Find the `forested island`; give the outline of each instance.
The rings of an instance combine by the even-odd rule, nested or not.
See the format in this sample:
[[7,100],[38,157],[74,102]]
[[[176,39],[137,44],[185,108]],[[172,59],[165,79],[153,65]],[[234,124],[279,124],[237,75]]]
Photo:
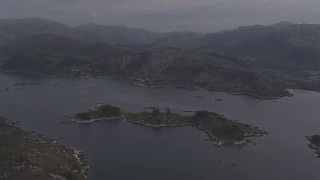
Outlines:
[[209,136],[210,140],[218,142],[217,145],[230,145],[228,144],[241,145],[251,142],[246,138],[256,136],[261,136],[269,133],[266,132],[250,125],[234,121],[227,118],[221,115],[212,112],[204,111],[196,111],[194,115],[188,116],[175,113],[171,112],[170,108],[166,108],[163,112],[160,109],[153,107],[146,108],[146,110],[142,112],[137,113],[127,112],[119,108],[109,105],[99,104],[95,106],[95,108],[91,109],[87,112],[79,113],[69,116],[71,122],[80,123],[89,123],[100,120],[112,120],[125,119],[132,123],[145,126],[158,128],[163,127],[189,126],[193,126],[202,130]]
[[46,179],[50,180],[57,179],[80,180],[86,180],[88,167],[83,160],[83,156],[81,152],[58,144],[57,140],[45,138],[25,130],[15,127],[13,123],[6,118],[0,116],[0,179]]

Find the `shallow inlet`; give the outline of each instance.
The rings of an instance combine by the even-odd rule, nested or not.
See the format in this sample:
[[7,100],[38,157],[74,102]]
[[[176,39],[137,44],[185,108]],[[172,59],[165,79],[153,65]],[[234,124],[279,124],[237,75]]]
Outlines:
[[[18,126],[54,138],[64,138],[61,142],[66,145],[82,150],[87,154],[88,162],[91,166],[90,177],[96,179],[237,179],[320,179],[320,161],[314,151],[308,148],[308,142],[304,135],[320,134],[320,94],[312,91],[291,90],[296,96],[289,98],[283,98],[277,101],[262,101],[243,96],[230,95],[223,93],[212,92],[199,88],[195,91],[179,90],[169,86],[164,89],[149,89],[132,86],[132,81],[118,81],[110,79],[92,79],[88,80],[76,79],[59,79],[32,77],[27,77],[1,74],[0,79],[0,89],[6,88],[15,83],[35,81],[48,82],[56,82],[58,86],[30,86],[29,90],[0,91],[0,114],[19,121]],[[216,112],[232,119],[258,126],[270,132],[268,136],[253,139],[258,145],[251,145],[240,148],[234,147],[227,147],[217,148],[210,142],[204,141],[208,137],[198,129],[190,127],[165,128],[157,129],[139,126],[123,121],[99,122],[88,125],[73,124],[67,125],[59,123],[68,115],[86,110],[99,102],[114,105],[135,112],[141,111],[144,107],[155,106],[162,108],[169,107],[172,111],[180,113],[184,111],[205,110]],[[215,98],[221,98],[225,101],[215,101]],[[237,166],[232,166],[233,162]]]

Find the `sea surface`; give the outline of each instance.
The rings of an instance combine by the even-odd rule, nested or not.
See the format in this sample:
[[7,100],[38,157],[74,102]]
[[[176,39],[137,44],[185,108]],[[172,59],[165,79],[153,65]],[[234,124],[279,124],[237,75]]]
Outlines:
[[[160,89],[141,88],[133,86],[131,81],[122,81],[110,79],[58,79],[52,78],[10,74],[0,74],[0,90],[11,86],[16,83],[31,82],[56,82],[56,86],[49,85],[41,86],[23,86],[24,90],[18,90],[0,91],[0,114],[20,122],[16,126],[53,138],[63,138],[60,143],[83,151],[86,156],[86,160],[91,166],[89,177],[94,180],[136,180],[151,180],[164,179],[169,180],[230,179],[259,180],[282,179],[299,180],[303,179],[314,180],[320,180],[320,162],[314,150],[309,149],[306,135],[320,134],[320,94],[312,91],[290,90],[295,96],[287,97],[275,101],[254,99],[246,96],[232,95],[220,92],[212,92],[199,88],[195,91],[180,90],[170,86]],[[270,132],[267,136],[250,139],[257,144],[240,147],[215,147],[213,142],[207,141],[207,135],[195,127],[155,128],[145,127],[129,123],[124,120],[119,121],[99,122],[86,125],[76,124],[62,124],[61,121],[67,120],[65,116],[79,112],[84,112],[97,103],[104,103],[120,107],[129,111],[136,112],[143,111],[144,107],[154,106],[161,108],[169,108],[175,112],[206,110],[216,112],[229,118],[254,125]],[[225,101],[215,101],[215,98],[221,98]],[[237,166],[232,166],[233,162]]]

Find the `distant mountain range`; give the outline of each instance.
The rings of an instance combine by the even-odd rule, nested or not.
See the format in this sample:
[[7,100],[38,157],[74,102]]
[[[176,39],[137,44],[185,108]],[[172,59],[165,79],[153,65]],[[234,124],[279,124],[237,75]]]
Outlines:
[[158,33],[136,28],[129,28],[125,26],[114,26],[102,25],[91,23],[73,27],[68,26],[58,22],[37,18],[28,18],[26,19],[0,19],[0,46],[4,46],[16,41],[22,40],[35,35],[45,33],[51,33],[59,35],[68,36],[72,37],[84,42],[91,43],[102,43],[110,45],[130,45],[153,44],[157,42],[160,44],[177,45],[182,45],[190,43],[190,39],[199,39],[204,35],[200,33],[183,32]]
[[284,69],[301,69],[305,68],[318,69],[320,65],[320,25],[306,24],[295,24],[288,22],[283,22],[269,26],[264,26],[260,25],[239,27],[233,30],[215,33],[210,33],[206,34],[193,32],[176,32],[160,33],[134,28],[129,28],[125,26],[111,26],[95,24],[86,24],[74,27],[67,26],[58,22],[46,20],[38,18],[29,18],[27,19],[0,19],[0,46],[4,46],[9,44],[38,34],[47,33],[51,33],[59,35],[72,37],[82,42],[91,43],[102,43],[110,45],[147,45],[176,47],[193,49],[199,51],[212,52],[232,56],[242,57],[252,64],[260,66]]
[[[122,26],[112,26],[93,24],[87,24],[75,27],[71,27],[58,22],[35,18],[27,19],[0,19],[0,68],[5,71],[26,72],[37,72],[62,76],[81,76],[86,75],[93,76],[108,75],[120,77],[149,79],[153,81],[170,82],[201,86],[213,90],[225,91],[243,94],[261,98],[276,98],[290,94],[284,89],[291,88],[296,88],[320,91],[320,84],[318,78],[319,74],[314,73],[320,68],[320,25],[302,24],[295,24],[284,22],[268,26],[259,25],[240,27],[234,30],[205,34],[185,31],[179,32],[160,33]],[[303,70],[300,74],[293,70]]]

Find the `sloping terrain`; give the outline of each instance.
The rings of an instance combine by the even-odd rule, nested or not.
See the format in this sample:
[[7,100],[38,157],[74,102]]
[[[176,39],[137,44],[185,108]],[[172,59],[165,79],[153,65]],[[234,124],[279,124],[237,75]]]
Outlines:
[[274,76],[265,74],[242,65],[222,56],[217,56],[204,54],[184,49],[174,48],[119,46],[112,46],[101,44],[83,44],[72,38],[48,34],[32,37],[24,41],[10,45],[0,50],[1,69],[6,71],[33,72],[63,76],[114,76],[128,78],[138,78],[149,79],[153,81],[166,81],[178,84],[202,86],[211,90],[226,91],[248,95],[260,98],[278,98],[289,94]]

